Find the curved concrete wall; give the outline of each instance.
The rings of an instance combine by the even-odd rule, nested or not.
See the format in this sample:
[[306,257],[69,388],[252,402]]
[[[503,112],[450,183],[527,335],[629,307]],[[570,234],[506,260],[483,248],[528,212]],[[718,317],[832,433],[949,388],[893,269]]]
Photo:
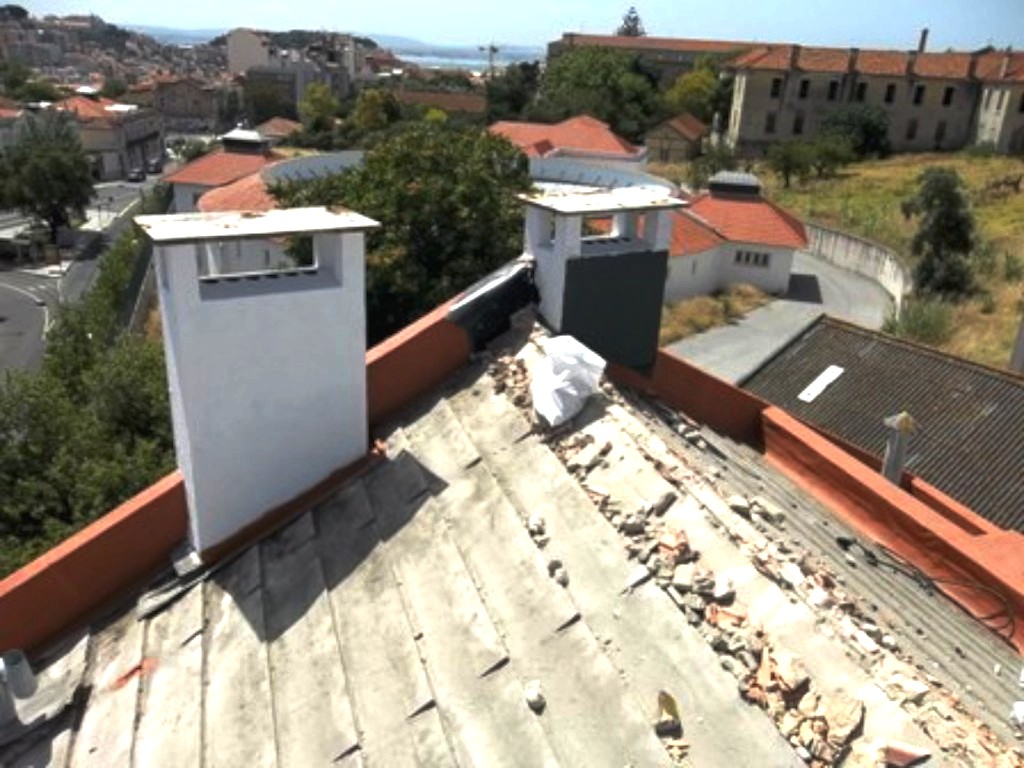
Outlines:
[[895,308],[900,311],[904,297],[911,292],[912,281],[909,271],[904,267],[895,253],[871,241],[815,224],[805,223],[809,251],[831,263],[874,280],[893,298]]
[[530,158],[529,163],[530,177],[536,181],[542,181],[610,188],[629,187],[655,187],[674,193],[680,188],[665,179],[637,170],[625,168],[619,165],[563,158]]

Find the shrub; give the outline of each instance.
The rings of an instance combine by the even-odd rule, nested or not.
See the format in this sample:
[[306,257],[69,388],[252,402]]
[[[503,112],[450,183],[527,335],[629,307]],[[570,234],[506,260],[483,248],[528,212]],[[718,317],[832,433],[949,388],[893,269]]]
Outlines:
[[1024,277],[1024,260],[1017,254],[1006,252],[1003,259],[1003,276],[1005,281],[1012,283],[1020,282]]
[[940,345],[948,341],[952,333],[952,315],[950,305],[942,300],[913,298],[906,301],[899,316],[894,312],[886,319],[883,330],[896,336],[935,346]]

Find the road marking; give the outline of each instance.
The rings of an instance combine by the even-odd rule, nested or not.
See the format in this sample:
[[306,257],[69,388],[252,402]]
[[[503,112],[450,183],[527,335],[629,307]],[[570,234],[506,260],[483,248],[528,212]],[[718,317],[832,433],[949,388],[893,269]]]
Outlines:
[[[39,307],[38,301],[44,301],[26,289],[22,289],[9,284],[0,282],[0,287],[6,288],[27,297],[33,301]],[[44,314],[44,321],[43,336],[47,333],[50,327],[50,319],[47,304],[44,302],[41,307]]]

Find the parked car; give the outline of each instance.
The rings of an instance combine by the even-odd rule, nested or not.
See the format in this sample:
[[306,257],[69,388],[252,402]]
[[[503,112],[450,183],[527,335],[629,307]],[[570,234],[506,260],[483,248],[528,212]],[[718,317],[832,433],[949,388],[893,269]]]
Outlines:
[[127,174],[126,179],[131,182],[141,182],[146,180],[146,170],[140,166],[138,167],[134,167],[129,170]]
[[163,160],[159,157],[149,158],[146,164],[146,171],[150,174],[158,174],[162,172],[163,164]]

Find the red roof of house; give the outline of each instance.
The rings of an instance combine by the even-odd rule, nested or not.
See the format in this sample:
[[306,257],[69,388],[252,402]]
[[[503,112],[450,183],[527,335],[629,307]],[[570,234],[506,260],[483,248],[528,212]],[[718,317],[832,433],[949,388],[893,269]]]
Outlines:
[[53,105],[57,110],[72,112],[81,119],[107,119],[112,117],[112,113],[105,108],[116,103],[112,100],[102,97],[93,98],[79,95],[75,95],[57,102]]
[[199,212],[254,211],[268,211],[277,208],[277,202],[269,192],[261,172],[256,172],[227,185],[212,189],[201,196],[197,205]]
[[263,136],[270,138],[285,138],[294,134],[302,130],[302,123],[283,117],[273,117],[257,126],[255,130]]
[[708,126],[688,112],[666,121],[662,125],[670,128],[689,141],[696,141],[706,136],[709,132]]
[[670,256],[688,256],[708,250],[715,247],[724,242],[725,238],[716,232],[711,226],[699,219],[682,211],[672,211],[672,230],[670,248]]
[[994,52],[979,56],[977,62],[976,75],[979,79],[987,81],[1024,82],[1024,53],[1016,52]]
[[562,42],[568,46],[579,45],[630,49],[667,50],[682,52],[711,53],[729,53],[752,47],[758,44],[748,41],[736,41],[656,37],[644,36],[640,37],[605,35],[592,35],[568,33],[563,35]]
[[784,71],[792,68],[798,71],[842,74],[851,70],[861,74],[896,76],[906,74],[909,64],[913,75],[926,78],[965,79],[970,78],[972,54],[955,52],[916,53],[888,50],[866,50],[788,45],[760,46],[733,59],[731,63],[735,68]]
[[616,156],[628,159],[635,158],[643,151],[612,132],[607,124],[590,116],[583,115],[568,119],[556,124],[550,124],[502,121],[494,123],[489,129],[492,133],[503,136],[522,149],[529,155],[544,156],[550,153],[564,150],[589,153],[605,156]]
[[206,155],[195,160],[164,179],[167,183],[190,184],[211,187],[224,186],[260,170],[270,163],[282,158],[275,153],[263,154],[254,154],[225,151],[221,149]]
[[741,196],[704,193],[695,197],[683,212],[712,230],[714,234],[728,241],[798,249],[806,248],[807,236],[802,222],[777,205],[759,196]]

